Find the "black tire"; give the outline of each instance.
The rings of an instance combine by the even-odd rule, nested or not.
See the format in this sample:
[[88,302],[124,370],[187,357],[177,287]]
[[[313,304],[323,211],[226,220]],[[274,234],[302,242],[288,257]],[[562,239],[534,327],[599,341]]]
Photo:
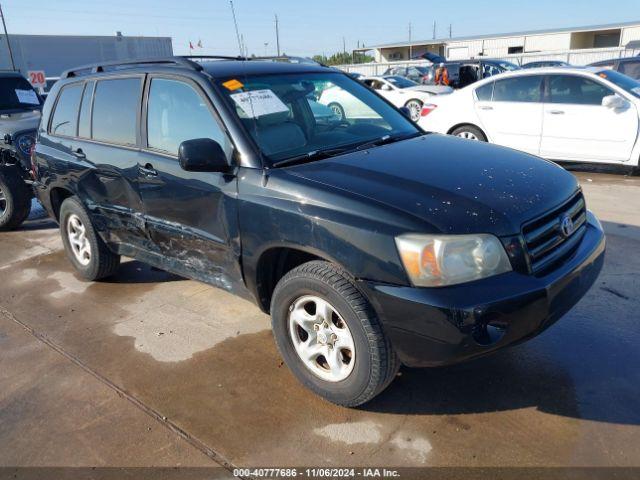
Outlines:
[[[66,253],[73,266],[84,279],[91,281],[97,280],[111,276],[117,271],[120,263],[120,256],[111,252],[107,246],[99,236],[93,226],[86,210],[77,197],[68,197],[62,204],[60,210],[60,230]],[[83,265],[77,257],[68,235],[69,221],[72,216],[76,216],[81,222],[85,230],[85,237],[88,242],[91,254],[87,264]]]
[[[400,362],[389,341],[382,330],[373,307],[357,288],[346,272],[336,265],[323,261],[313,261],[304,264],[287,273],[278,283],[273,294],[271,306],[272,326],[278,348],[286,364],[301,383],[320,396],[335,404],[351,407],[359,406],[369,401],[385,389],[395,377],[400,367]],[[356,352],[353,369],[345,379],[338,382],[325,381],[307,368],[296,351],[288,327],[289,312],[295,301],[306,295],[313,295],[328,301],[345,321],[351,333]]]
[[451,135],[460,137],[465,138],[463,134],[468,133],[476,138],[469,138],[469,139],[483,142],[487,142],[487,138],[485,134],[477,127],[473,125],[464,125],[457,128],[451,132]]
[[340,121],[344,121],[346,118],[346,116],[344,108],[339,103],[335,102],[332,102],[327,105],[339,119]]
[[15,229],[21,225],[27,218],[31,210],[31,201],[33,197],[32,190],[24,181],[16,170],[17,167],[4,166],[0,168],[0,230],[3,231]]

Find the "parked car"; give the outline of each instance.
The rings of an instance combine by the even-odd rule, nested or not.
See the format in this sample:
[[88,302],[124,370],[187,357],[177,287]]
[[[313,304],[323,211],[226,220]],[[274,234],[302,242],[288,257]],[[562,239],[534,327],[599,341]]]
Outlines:
[[426,116],[422,117],[420,124],[426,130],[456,135],[468,139],[486,141],[528,152],[551,160],[611,163],[637,166],[640,155],[640,143],[638,135],[640,103],[640,82],[612,70],[573,67],[524,70],[505,74],[498,78],[485,80],[444,98],[435,98],[425,109]]
[[571,66],[568,62],[555,60],[547,60],[543,61],[538,61],[526,63],[521,66],[521,68],[526,69],[534,68],[557,67],[569,67]]
[[360,81],[364,78],[365,78],[365,75],[355,72],[348,72],[347,74],[350,76],[354,79]]
[[[380,77],[366,77],[361,80],[365,85],[374,90],[398,108],[405,107],[409,110],[410,118],[414,121],[419,121],[423,104],[429,100],[434,95],[451,93],[453,90],[449,87],[429,85],[421,85],[399,76],[382,76]],[[319,98],[319,102],[331,108],[339,118],[370,118],[375,117],[379,115],[343,89],[334,88],[324,90]]]
[[602,69],[607,68],[617,71],[634,79],[640,80],[640,55],[635,57],[612,59],[610,60],[597,62],[590,65],[590,66],[602,68]]
[[[508,149],[423,132],[380,95],[341,72],[317,65],[242,60],[192,61],[180,57],[132,63],[96,65],[66,72],[46,101],[34,156],[38,196],[51,216],[58,221],[67,257],[80,276],[93,281],[115,274],[123,255],[224,289],[251,300],[271,316],[275,340],[286,364],[304,385],[335,404],[358,406],[379,394],[393,380],[401,363],[411,366],[443,365],[475,358],[532,337],[559,319],[593,284],[603,264],[605,240],[600,224],[589,211],[575,177],[552,163]],[[316,122],[308,98],[327,88],[342,89],[377,114],[375,120],[346,119],[335,126]]]
[[0,230],[9,230],[19,227],[27,218],[31,209],[31,202],[33,197],[30,154],[32,147],[35,143],[37,128],[40,123],[42,100],[27,80],[18,72],[6,72],[0,72],[0,140],[0,207]]
[[389,68],[384,72],[383,76],[397,76],[404,77],[418,84],[434,84],[434,70],[433,66],[412,66],[410,67],[393,67]]

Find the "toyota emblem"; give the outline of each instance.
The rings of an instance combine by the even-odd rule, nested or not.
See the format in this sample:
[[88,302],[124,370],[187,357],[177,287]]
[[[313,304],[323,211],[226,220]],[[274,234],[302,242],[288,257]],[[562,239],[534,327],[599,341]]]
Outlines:
[[564,237],[569,237],[574,231],[574,224],[572,219],[569,215],[565,215],[561,218],[560,227],[561,231]]

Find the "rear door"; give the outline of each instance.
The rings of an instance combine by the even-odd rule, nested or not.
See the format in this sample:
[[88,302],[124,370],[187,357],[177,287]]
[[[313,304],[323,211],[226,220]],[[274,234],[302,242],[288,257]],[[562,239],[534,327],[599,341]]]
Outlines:
[[484,129],[493,143],[517,149],[533,154],[539,154],[540,141],[542,132],[542,114],[543,110],[542,97],[543,75],[522,75],[503,79],[497,79],[494,84],[491,100],[487,100],[486,88],[475,103],[474,107]]
[[548,97],[544,107],[544,121],[540,155],[551,159],[599,162],[623,162],[629,159],[636,139],[638,127],[638,112],[632,104],[627,109],[617,110],[602,106],[603,98],[615,93],[610,87],[596,80],[579,75],[549,75],[548,80]]
[[146,236],[137,179],[137,169],[139,150],[138,124],[143,81],[143,76],[138,75],[92,80],[70,84],[63,87],[57,99],[48,129],[49,133],[48,144],[55,148],[42,148],[43,153],[55,157],[67,180],[73,179],[78,195],[103,233],[105,240],[139,247],[145,243]]
[[220,143],[232,162],[233,147],[206,94],[198,84],[190,79],[179,77],[157,75],[150,76],[145,95],[143,130],[145,145],[138,165],[140,189],[144,207],[146,222],[157,253],[161,254],[163,262],[173,262],[173,270],[183,270],[195,277],[228,289],[241,277],[239,262],[237,200],[237,184],[235,175],[204,172],[187,172],[181,168],[178,159],[178,148],[182,141],[199,138],[210,138]]

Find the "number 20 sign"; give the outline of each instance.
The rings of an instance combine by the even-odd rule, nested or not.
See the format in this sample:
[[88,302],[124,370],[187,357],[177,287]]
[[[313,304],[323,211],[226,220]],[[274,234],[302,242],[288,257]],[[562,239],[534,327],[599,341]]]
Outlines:
[[44,88],[46,85],[46,77],[44,71],[28,71],[28,78],[33,87],[39,87]]

